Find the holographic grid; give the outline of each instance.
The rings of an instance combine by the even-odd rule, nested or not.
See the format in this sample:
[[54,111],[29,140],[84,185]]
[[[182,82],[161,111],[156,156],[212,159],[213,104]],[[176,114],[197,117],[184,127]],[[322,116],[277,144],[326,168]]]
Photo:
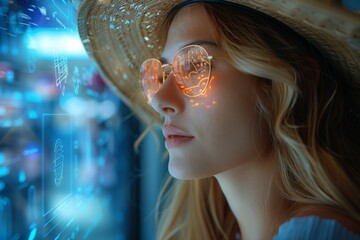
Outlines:
[[80,2],[76,0],[52,0],[48,1],[32,0],[0,0],[0,222],[0,239],[100,239],[137,239],[139,218],[137,184],[133,177],[135,164],[137,157],[133,152],[133,143],[136,138],[137,124],[132,117],[127,116],[131,113],[106,86],[96,71],[94,63],[88,58],[83,49],[76,28],[76,12]]
[[67,57],[64,55],[59,55],[56,53],[55,52],[54,61],[54,74],[55,76],[56,86],[60,88],[63,96],[65,93],[65,87],[67,82],[68,74],[68,68]]
[[[59,224],[62,219],[55,221],[60,212],[70,205],[70,197],[73,192],[73,188],[72,145],[72,135],[73,131],[71,115],[63,114],[43,114],[42,117],[42,180],[42,212],[44,232],[44,236],[47,237],[49,232]],[[61,122],[61,124],[65,126],[62,131],[58,131],[56,127],[52,125],[57,122]],[[48,192],[60,193],[60,197],[53,199],[46,199],[52,195]]]

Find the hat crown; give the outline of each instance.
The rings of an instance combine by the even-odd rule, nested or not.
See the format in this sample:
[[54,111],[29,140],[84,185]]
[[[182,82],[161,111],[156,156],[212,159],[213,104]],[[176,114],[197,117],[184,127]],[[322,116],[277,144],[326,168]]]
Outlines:
[[[100,72],[109,85],[114,88],[128,105],[139,106],[139,110],[152,118],[156,114],[151,107],[147,104],[141,90],[141,86],[138,80],[140,63],[150,57],[159,57],[162,49],[157,33],[162,28],[161,23],[168,11],[185,0],[84,0],[79,8],[78,19],[78,27],[81,38],[87,52],[96,59]],[[284,23],[311,41],[318,44],[347,72],[353,76],[356,81],[360,81],[360,15],[357,9],[349,9],[343,5],[341,0],[227,0],[226,2],[242,5],[266,14]]]

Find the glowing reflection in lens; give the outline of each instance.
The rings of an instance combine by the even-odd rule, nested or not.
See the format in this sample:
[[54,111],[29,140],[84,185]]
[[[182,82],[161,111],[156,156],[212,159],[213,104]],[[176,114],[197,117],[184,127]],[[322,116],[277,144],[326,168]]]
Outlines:
[[218,103],[217,102],[217,101],[212,98],[213,99],[209,99],[209,93],[211,92],[212,88],[212,81],[214,81],[214,78],[213,75],[209,81],[208,87],[205,90],[201,95],[195,98],[192,98],[188,101],[190,102],[192,107],[197,107],[195,108],[203,107],[207,109],[209,109]]

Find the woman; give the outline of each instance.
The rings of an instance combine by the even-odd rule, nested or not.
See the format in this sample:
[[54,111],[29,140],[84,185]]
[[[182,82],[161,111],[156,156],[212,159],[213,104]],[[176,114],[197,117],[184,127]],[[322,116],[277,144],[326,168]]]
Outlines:
[[[359,16],[334,5],[310,1],[163,1],[115,2],[89,0],[84,3],[79,12],[79,30],[88,51],[97,61],[107,81],[140,116],[147,122],[158,121],[152,107],[161,117],[166,147],[169,153],[169,171],[174,180],[169,180],[159,204],[159,225],[157,239],[360,239],[359,145],[360,99],[360,49],[354,45],[354,30],[360,26]],[[141,83],[136,84],[136,69],[140,69]],[[335,32],[338,23],[343,27],[342,33]],[[142,86],[144,98],[140,98],[138,93]],[[333,25],[327,24],[330,18]]]

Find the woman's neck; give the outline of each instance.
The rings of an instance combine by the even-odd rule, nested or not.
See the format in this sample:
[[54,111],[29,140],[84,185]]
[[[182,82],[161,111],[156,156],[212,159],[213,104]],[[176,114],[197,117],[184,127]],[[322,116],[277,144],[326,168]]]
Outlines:
[[242,240],[257,239],[271,239],[276,232],[278,224],[277,220],[284,211],[285,203],[282,201],[278,190],[272,182],[274,159],[256,159],[258,160],[248,161],[232,169],[215,176],[227,200],[232,211],[236,218],[240,228]]

